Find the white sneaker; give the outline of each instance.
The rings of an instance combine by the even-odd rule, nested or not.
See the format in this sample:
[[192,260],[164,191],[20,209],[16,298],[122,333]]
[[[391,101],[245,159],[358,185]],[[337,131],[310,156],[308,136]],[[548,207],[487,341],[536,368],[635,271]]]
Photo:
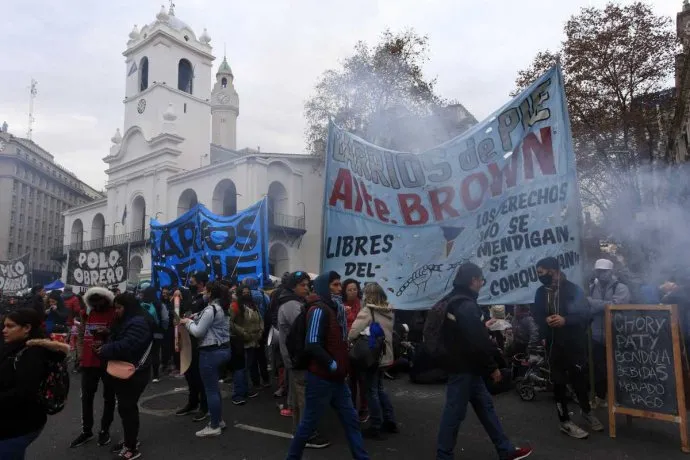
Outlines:
[[196,431],[196,436],[199,437],[210,437],[219,436],[222,432],[221,425],[217,428],[213,428],[209,425],[197,432]]
[[561,423],[560,428],[562,432],[574,438],[579,439],[584,439],[590,435],[584,430],[571,421],[568,421]]
[[580,412],[583,418],[593,431],[600,432],[604,430],[604,427],[600,420],[592,413],[587,414]]
[[222,430],[227,428],[226,422],[224,421],[220,421],[219,426],[220,429]]
[[158,383],[161,381],[157,378],[153,378],[155,379],[152,379],[152,383]]

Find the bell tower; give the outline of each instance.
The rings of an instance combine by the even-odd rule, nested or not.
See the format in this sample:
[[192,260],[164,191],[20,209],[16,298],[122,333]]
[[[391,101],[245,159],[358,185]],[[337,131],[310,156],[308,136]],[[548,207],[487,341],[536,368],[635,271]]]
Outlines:
[[211,94],[212,132],[212,143],[231,150],[237,149],[236,140],[236,136],[237,118],[239,114],[239,98],[233,84],[234,77],[225,55],[216,75],[216,81]]

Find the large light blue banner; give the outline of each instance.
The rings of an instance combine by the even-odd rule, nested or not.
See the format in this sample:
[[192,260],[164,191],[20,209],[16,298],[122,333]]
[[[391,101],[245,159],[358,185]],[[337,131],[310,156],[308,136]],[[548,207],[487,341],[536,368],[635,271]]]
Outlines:
[[161,224],[152,218],[151,226],[152,281],[157,286],[182,286],[187,284],[189,275],[197,271],[206,271],[211,279],[221,279],[228,276],[241,280],[250,276],[258,279],[262,285],[269,280],[268,271],[268,227],[266,198],[251,207],[232,216],[215,215],[200,203],[169,224]]
[[425,309],[451,290],[456,268],[464,262],[471,261],[482,267],[487,282],[478,299],[484,304],[508,304],[531,303],[538,284],[535,263],[545,256],[556,256],[569,279],[581,284],[580,251],[580,207],[575,160],[561,72],[555,66],[521,94],[465,133],[437,147],[422,153],[397,152],[379,148],[331,124],[327,149],[323,269],[338,271],[342,276],[380,283],[388,292],[390,302],[400,309]]

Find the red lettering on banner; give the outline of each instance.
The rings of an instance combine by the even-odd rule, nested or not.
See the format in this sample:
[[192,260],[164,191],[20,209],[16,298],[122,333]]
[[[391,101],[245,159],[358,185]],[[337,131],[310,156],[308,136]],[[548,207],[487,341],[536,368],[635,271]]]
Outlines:
[[[411,193],[409,194],[398,194],[398,199],[403,219],[406,225],[421,225],[426,224],[429,218],[429,213],[421,203],[421,196]],[[418,214],[417,218],[413,217],[413,214]]]
[[525,179],[534,179],[534,168],[533,164],[532,153],[535,155],[541,171],[543,175],[556,175],[555,161],[553,151],[551,127],[548,126],[540,129],[541,142],[534,133],[529,133],[523,138],[522,147],[524,161]]
[[[484,172],[477,172],[468,176],[462,181],[461,188],[461,196],[465,207],[468,211],[472,211],[480,207],[484,199],[484,196],[489,186],[488,179]],[[476,181],[479,184],[480,192],[476,198],[472,198],[470,190],[471,183]]]
[[[453,187],[449,186],[445,186],[429,191],[429,196],[434,216],[437,221],[441,221],[444,220],[444,211],[451,218],[459,217],[459,212],[451,205],[455,195],[455,191]],[[442,194],[442,198],[438,197]]]
[[492,178],[491,189],[491,193],[493,197],[503,194],[503,183],[505,177],[505,182],[508,189],[514,187],[517,181],[518,160],[519,156],[514,152],[501,170],[496,163],[492,163],[487,166],[489,172]]
[[338,201],[342,200],[344,209],[352,210],[352,177],[350,171],[347,169],[340,168],[337,175],[329,201],[330,207],[335,207]]

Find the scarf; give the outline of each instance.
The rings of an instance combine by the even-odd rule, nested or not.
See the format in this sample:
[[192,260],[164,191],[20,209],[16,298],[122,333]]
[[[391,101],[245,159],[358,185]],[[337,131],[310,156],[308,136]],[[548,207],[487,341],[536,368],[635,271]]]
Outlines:
[[335,304],[337,308],[337,321],[340,327],[342,332],[343,340],[347,341],[347,321],[345,309],[342,300],[341,296],[335,295],[331,295],[331,299]]

